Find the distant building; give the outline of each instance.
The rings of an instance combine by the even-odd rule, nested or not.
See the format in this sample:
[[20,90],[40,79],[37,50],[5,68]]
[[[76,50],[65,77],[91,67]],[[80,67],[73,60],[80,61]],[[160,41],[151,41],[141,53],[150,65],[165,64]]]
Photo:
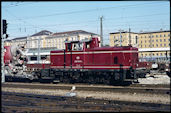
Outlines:
[[[164,31],[160,30],[161,31],[147,32],[143,32],[143,31],[139,33],[130,32],[118,32],[110,33],[110,46],[120,46],[120,40],[122,45],[123,46],[127,46],[131,43],[132,46],[135,47],[139,48],[139,57],[145,60],[159,61],[163,60],[165,61],[170,59],[170,31],[168,30]],[[130,35],[130,39],[129,37]]]
[[110,33],[110,44],[108,45],[113,46],[128,46],[130,44],[134,47],[138,47],[138,33],[130,32],[130,33],[126,31],[122,32],[121,33],[119,32]]
[[11,46],[12,45],[12,41],[10,40],[5,40],[4,42],[4,46]]
[[142,58],[150,59],[151,58],[154,60],[159,60],[157,61],[164,60],[170,60],[170,31],[168,30],[166,31],[161,31],[147,32],[139,33],[138,39],[139,41],[139,46],[138,46],[140,51],[139,56]]
[[58,49],[65,49],[65,41],[69,41],[73,40],[73,41],[85,39],[89,39],[93,36],[98,37],[99,39],[100,41],[100,39],[99,35],[98,35],[94,33],[89,32],[81,30],[74,30],[76,31],[71,31],[63,32],[55,33],[52,35],[46,37],[46,42],[45,42],[43,47],[56,47]]
[[[40,44],[40,48],[43,48],[44,47],[44,43],[46,42],[45,38],[48,36],[52,35],[52,32],[45,30],[43,30],[39,32],[28,37],[27,38],[27,48],[38,48],[38,44]],[[40,43],[39,41],[40,39]]]
[[18,45],[26,45],[26,43],[27,37],[17,37],[19,38],[15,38],[11,40],[5,40],[4,42],[4,46]]

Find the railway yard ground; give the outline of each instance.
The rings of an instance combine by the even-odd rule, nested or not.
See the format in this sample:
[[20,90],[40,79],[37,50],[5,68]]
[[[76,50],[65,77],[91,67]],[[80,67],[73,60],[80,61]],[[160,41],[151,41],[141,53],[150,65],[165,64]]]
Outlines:
[[[155,111],[155,112],[159,111],[170,112],[170,79],[167,75],[163,74],[157,75],[149,75],[145,78],[139,78],[139,83],[135,83],[128,86],[116,86],[97,84],[64,84],[60,83],[56,84],[31,82],[33,83],[13,82],[6,82],[2,84],[1,91],[2,89],[1,98],[2,103],[1,110],[3,112],[61,112],[97,112],[95,111],[102,112],[144,112]],[[76,90],[71,91],[74,85]]]

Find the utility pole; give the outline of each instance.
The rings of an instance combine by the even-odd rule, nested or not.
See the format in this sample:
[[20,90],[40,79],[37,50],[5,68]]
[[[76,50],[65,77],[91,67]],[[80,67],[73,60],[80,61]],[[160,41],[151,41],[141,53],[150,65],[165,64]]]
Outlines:
[[[150,32],[150,48],[152,48],[152,36]],[[150,52],[150,60],[152,60],[152,52]]]
[[131,45],[131,34],[130,36],[131,29],[129,27],[129,45]]
[[120,34],[120,46],[122,46],[122,37],[121,32],[122,30],[121,29],[119,30]]
[[103,45],[103,28],[102,24],[103,16],[101,16],[100,19],[100,31],[101,43],[101,48]]
[[40,37],[39,35],[38,44],[38,65],[40,62]]

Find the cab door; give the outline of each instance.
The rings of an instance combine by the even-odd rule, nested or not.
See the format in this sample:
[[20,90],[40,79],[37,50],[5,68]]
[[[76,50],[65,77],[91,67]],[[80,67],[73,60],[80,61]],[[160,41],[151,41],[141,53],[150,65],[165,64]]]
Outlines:
[[84,55],[82,43],[81,43],[77,42],[79,43],[75,43],[71,46],[73,47],[72,50],[72,68],[77,69],[82,69],[84,65],[83,66],[84,62]]

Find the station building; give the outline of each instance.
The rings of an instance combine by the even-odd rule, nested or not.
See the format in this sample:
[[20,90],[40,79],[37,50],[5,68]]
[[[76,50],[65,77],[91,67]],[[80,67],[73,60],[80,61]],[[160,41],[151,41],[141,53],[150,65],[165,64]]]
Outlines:
[[161,30],[160,31],[148,32],[142,32],[138,33],[130,32],[125,31],[119,32],[110,33],[110,46],[127,46],[130,44],[134,47],[140,48],[139,49],[139,56],[140,60],[147,61],[170,61],[170,31],[168,30],[165,31]]

